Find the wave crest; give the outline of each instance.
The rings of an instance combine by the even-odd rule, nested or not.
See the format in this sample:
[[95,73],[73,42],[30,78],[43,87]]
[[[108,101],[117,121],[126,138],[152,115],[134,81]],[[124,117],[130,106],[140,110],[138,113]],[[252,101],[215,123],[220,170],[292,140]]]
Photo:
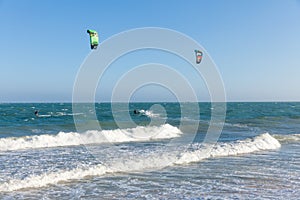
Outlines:
[[278,140],[277,140],[268,133],[264,133],[256,137],[238,141],[226,143],[218,143],[213,146],[209,145],[196,146],[194,150],[184,153],[176,163],[177,164],[184,164],[194,162],[198,162],[204,159],[215,157],[233,156],[236,155],[250,153],[257,151],[266,150],[278,149],[281,145]]
[[279,141],[284,143],[295,142],[299,142],[300,140],[300,134],[290,134],[288,135],[274,135],[275,138]]
[[44,148],[53,147],[84,145],[92,144],[111,143],[134,142],[143,141],[165,139],[169,139],[178,137],[183,133],[176,127],[166,124],[159,126],[151,126],[145,127],[139,126],[135,128],[122,129],[108,130],[104,130],[100,131],[94,130],[87,131],[82,134],[75,132],[60,132],[56,135],[50,135],[48,134],[20,137],[0,138],[0,151],[6,151],[26,149]]

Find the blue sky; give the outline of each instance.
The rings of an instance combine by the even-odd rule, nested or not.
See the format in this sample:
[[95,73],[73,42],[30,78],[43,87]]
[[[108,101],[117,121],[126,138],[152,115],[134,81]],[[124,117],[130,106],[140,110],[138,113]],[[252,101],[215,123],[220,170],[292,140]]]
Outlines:
[[[300,1],[294,0],[194,0],[187,1],[153,0],[148,1],[130,0],[85,1],[81,0],[28,0],[24,1],[14,0],[0,0],[0,57],[0,102],[32,102],[71,101],[74,81],[81,64],[90,53],[88,37],[85,30],[92,28],[99,32],[101,41],[105,40],[114,35],[133,28],[150,27],[160,27],[172,29],[183,33],[191,37],[204,47],[217,65],[223,80],[228,101],[300,101]],[[142,91],[140,98],[136,92],[137,100],[146,100],[155,96],[159,98],[153,100],[169,100],[161,89],[151,89],[147,90],[148,97]],[[109,100],[109,93],[102,92],[103,100]],[[108,85],[103,91],[110,89],[112,85]],[[199,95],[201,100],[201,90]]]

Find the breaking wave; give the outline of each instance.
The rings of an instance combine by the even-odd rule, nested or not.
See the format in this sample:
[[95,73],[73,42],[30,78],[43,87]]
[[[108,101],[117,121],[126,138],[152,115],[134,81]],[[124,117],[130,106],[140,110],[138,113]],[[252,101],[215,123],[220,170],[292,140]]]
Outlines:
[[274,139],[275,138],[279,141],[283,143],[295,142],[299,142],[300,140],[300,134],[293,134],[285,135],[281,135],[277,134],[279,135],[274,135]]
[[[5,192],[28,188],[37,188],[69,181],[80,179],[91,176],[101,176],[105,174],[118,173],[126,173],[134,171],[141,171],[149,169],[155,169],[169,166],[192,163],[193,162],[200,162],[201,160],[213,157],[218,157],[231,156],[265,150],[271,150],[279,148],[281,145],[277,140],[268,133],[265,133],[255,137],[243,140],[225,143],[218,143],[214,145],[194,144],[191,149],[179,155],[173,152],[166,152],[162,153],[152,152],[151,156],[141,154],[137,156],[133,156],[132,158],[126,157],[127,158],[121,157],[115,161],[110,163],[106,163],[90,166],[83,168],[77,168],[70,170],[63,170],[55,172],[49,172],[39,175],[34,175],[27,177],[24,179],[12,179],[4,183],[0,184],[0,191],[5,191]],[[167,129],[175,129],[168,125],[167,124]]]
[[233,142],[225,143],[219,143],[213,146],[209,145],[197,145],[197,144],[193,146],[193,150],[188,152],[184,153],[181,157],[175,164],[184,164],[194,162],[198,162],[204,159],[213,157],[234,156],[236,155],[250,153],[258,151],[267,150],[278,149],[281,145],[278,140],[277,140],[268,133],[265,133],[260,135],[253,138],[249,138],[245,140],[241,140]]
[[91,144],[112,143],[133,142],[153,140],[164,139],[168,139],[178,137],[183,133],[176,127],[166,124],[159,126],[145,126],[147,127],[140,126],[133,128],[124,129],[106,130],[99,131],[95,130],[91,130],[81,134],[76,132],[60,132],[56,135],[50,135],[48,134],[20,137],[0,138],[0,151],[6,151],[26,149],[57,147],[67,146],[86,145]]

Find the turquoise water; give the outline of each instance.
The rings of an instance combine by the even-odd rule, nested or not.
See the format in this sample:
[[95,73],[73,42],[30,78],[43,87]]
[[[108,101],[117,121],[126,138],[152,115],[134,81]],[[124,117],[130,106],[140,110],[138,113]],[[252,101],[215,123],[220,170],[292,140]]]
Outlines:
[[[211,119],[212,105],[208,103],[199,103],[200,114],[194,111],[189,103],[184,104],[185,109],[191,107],[188,117],[181,113],[182,104],[176,103],[147,103],[113,104],[116,110],[112,110],[112,103],[95,104],[95,110],[91,108],[78,112],[72,112],[72,103],[48,103],[0,104],[0,199],[7,199],[171,199],[299,199],[300,192],[300,103],[227,103],[226,118],[222,132],[216,143],[203,143]],[[101,128],[82,131],[77,130],[79,124],[89,126],[91,114],[95,114],[97,122]],[[195,124],[199,125],[194,133],[192,128]],[[140,111],[139,115],[132,113],[135,109]],[[38,117],[33,114],[36,110],[40,111]],[[73,124],[76,117],[78,124]],[[180,126],[183,122],[186,126]]]

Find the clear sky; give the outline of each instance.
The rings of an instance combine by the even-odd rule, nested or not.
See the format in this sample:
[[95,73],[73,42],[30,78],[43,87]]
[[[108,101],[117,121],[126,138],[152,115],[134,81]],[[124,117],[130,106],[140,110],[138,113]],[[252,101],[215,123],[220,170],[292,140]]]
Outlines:
[[[73,0],[0,0],[0,70],[0,102],[38,102],[71,101],[74,81],[81,64],[90,52],[88,36],[86,30],[90,28],[99,31],[101,41],[128,29],[146,27],[160,27],[172,29],[183,33],[191,37],[204,47],[217,65],[223,80],[228,101],[300,101],[300,1],[296,0],[180,0],[99,0],[95,1]],[[163,100],[164,92],[160,89],[149,89],[148,96],[136,98],[144,101],[152,96],[160,96]],[[109,93],[104,93],[102,98],[108,100]],[[107,88],[103,88],[103,92],[111,87],[108,83]]]

